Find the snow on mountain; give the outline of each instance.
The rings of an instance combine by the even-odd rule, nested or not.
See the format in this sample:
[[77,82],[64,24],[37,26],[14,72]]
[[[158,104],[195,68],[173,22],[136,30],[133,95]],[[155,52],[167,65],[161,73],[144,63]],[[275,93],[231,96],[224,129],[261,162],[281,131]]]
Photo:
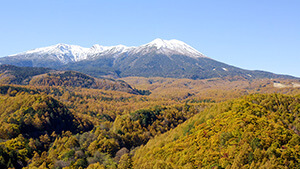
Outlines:
[[151,42],[144,45],[139,46],[135,47],[128,47],[123,45],[111,46],[94,45],[90,48],[87,48],[76,45],[59,44],[35,49],[21,53],[8,56],[11,57],[16,57],[20,56],[26,58],[32,59],[44,56],[50,55],[57,58],[61,63],[66,64],[70,62],[76,62],[84,60],[89,60],[95,58],[93,57],[110,56],[116,58],[122,54],[126,53],[133,54],[138,54],[143,55],[147,54],[151,52],[155,52],[158,54],[164,54],[170,56],[176,54],[184,55],[192,57],[207,57],[195,49],[183,42],[178,40],[172,39],[174,40],[168,40],[156,39]]
[[184,55],[192,57],[207,57],[195,49],[183,42],[175,39],[169,40],[165,40],[157,38],[151,42],[136,48],[135,51],[135,52],[140,53],[138,52],[146,53],[154,49],[156,53],[161,54],[172,55],[177,54]]
[[22,55],[24,57],[38,57],[42,55],[51,55],[55,56],[63,63],[67,63],[70,61],[75,62],[87,59],[87,56],[94,53],[98,53],[106,49],[104,48],[107,48],[99,45],[94,45],[93,47],[89,48],[85,48],[80,46],[74,45],[60,44],[56,44],[58,45],[54,45],[46,47],[39,48],[24,52],[8,56],[10,57]]
[[261,71],[251,71],[238,68],[209,58],[204,55],[182,41],[176,40],[168,40],[156,39],[148,43],[140,46],[128,47],[123,45],[111,46],[103,46],[96,44],[89,48],[85,48],[80,46],[74,45],[61,44],[40,48],[9,56],[0,58],[0,64],[7,64],[25,67],[48,67],[60,70],[74,70],[89,74],[89,75],[99,77],[105,76],[120,77],[134,76],[151,77],[166,77],[179,78],[202,79],[230,76],[230,77],[241,76],[247,78],[277,78],[281,77],[286,78],[292,78],[294,77],[283,76]]
[[113,46],[105,47],[103,48],[105,49],[100,52],[95,52],[94,55],[93,55],[88,59],[91,59],[95,57],[107,56],[111,56],[115,58],[116,58],[122,54],[127,52],[135,48],[136,47],[129,47],[122,45],[116,45],[118,46]]

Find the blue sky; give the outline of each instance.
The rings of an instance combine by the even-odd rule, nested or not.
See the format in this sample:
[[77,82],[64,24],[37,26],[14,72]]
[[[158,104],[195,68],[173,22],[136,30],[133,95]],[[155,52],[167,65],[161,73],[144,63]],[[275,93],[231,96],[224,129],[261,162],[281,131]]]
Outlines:
[[137,46],[150,42],[156,38],[169,39],[177,39],[185,42],[209,57],[228,64],[251,70],[264,70],[282,74],[288,74],[300,77],[300,1],[296,0],[214,0],[153,0],[149,1],[133,0],[112,0],[108,1],[92,0],[12,0],[0,2],[0,57],[36,48],[62,43],[79,45],[85,47],[90,47],[94,44],[109,45],[123,44],[129,46]]

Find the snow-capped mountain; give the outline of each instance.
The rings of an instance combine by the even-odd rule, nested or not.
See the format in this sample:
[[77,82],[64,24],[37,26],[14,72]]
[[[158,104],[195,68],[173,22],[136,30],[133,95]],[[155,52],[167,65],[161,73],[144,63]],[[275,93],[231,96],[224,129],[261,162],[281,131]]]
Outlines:
[[11,57],[15,57],[22,56],[25,58],[37,58],[42,56],[43,55],[52,55],[56,57],[60,61],[65,64],[71,62],[78,61],[86,59],[88,54],[96,52],[101,52],[99,51],[103,50],[100,45],[98,48],[98,46],[90,48],[85,48],[75,45],[59,44],[51,46],[39,48],[28,51],[21,53],[8,56]]
[[195,49],[183,42],[178,40],[172,39],[174,40],[164,40],[157,38],[151,42],[141,46],[134,48],[133,47],[131,51],[133,55],[138,53],[143,55],[147,54],[151,52],[154,52],[158,54],[164,54],[169,56],[174,55],[184,55],[192,57],[207,57]]
[[23,57],[23,59],[35,59],[44,58],[45,55],[49,56],[50,54],[52,57],[52,61],[56,57],[58,61],[59,61],[63,64],[85,60],[95,59],[95,55],[100,56],[106,55],[110,55],[115,58],[121,54],[126,53],[134,54],[139,53],[144,55],[150,52],[154,51],[158,54],[162,54],[171,55],[177,54],[186,55],[192,57],[206,57],[195,49],[183,42],[178,40],[168,40],[156,39],[151,42],[147,44],[136,47],[128,47],[123,45],[111,46],[102,46],[97,44],[92,46],[91,48],[87,48],[76,45],[59,44],[51,46],[39,48],[20,53],[8,56],[11,57]]
[[12,55],[7,56],[10,57],[19,57],[21,56],[25,58],[29,58],[36,59],[45,55],[49,55],[57,57],[57,58],[61,63],[66,64],[72,62],[76,62],[88,59],[90,59],[90,55],[91,56],[95,54],[108,53],[117,53],[124,50],[129,47],[120,45],[116,46],[102,46],[97,44],[92,46],[91,48],[87,48],[76,45],[59,44],[51,46],[39,48],[20,53]]
[[136,46],[128,47],[123,45],[111,46],[103,46],[96,44],[90,48],[86,48],[75,45],[59,44],[47,47],[39,48],[25,52],[0,58],[0,64],[9,64],[18,66],[37,67],[47,67],[64,70],[76,70],[97,77],[105,75],[111,75],[116,77],[135,76],[154,77],[152,76],[198,79],[219,77],[232,76],[241,76],[247,78],[276,78],[280,76],[271,73],[260,71],[251,71],[242,69],[222,63],[207,57],[195,49],[183,42],[178,40],[168,40],[156,39],[151,42],[140,46]]

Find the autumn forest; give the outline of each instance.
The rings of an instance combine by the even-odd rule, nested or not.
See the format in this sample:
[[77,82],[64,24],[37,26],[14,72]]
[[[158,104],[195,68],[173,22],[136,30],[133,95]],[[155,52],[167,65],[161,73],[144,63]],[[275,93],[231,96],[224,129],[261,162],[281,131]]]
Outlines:
[[[300,82],[296,79],[250,79],[236,76],[232,77],[197,80],[154,77],[127,77],[116,80],[107,78],[95,78],[78,72],[70,71],[57,72],[46,69],[39,69],[32,71],[21,71],[16,67],[11,67],[0,73],[0,168],[26,168],[73,169],[86,168],[90,169],[107,168],[223,168],[300,168],[300,88],[292,85]],[[26,72],[21,74],[16,72]]]

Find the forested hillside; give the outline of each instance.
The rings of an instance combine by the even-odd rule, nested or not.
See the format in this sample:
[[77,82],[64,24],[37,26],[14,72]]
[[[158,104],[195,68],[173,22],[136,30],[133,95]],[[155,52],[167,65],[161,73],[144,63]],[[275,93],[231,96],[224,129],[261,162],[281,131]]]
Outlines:
[[54,71],[49,68],[34,67],[30,68],[26,67],[19,67],[11,65],[0,65],[0,83],[3,84],[20,84],[24,85],[28,84],[31,78],[32,77],[36,75],[47,73],[52,71]]
[[218,104],[195,116],[175,129],[151,140],[144,146],[137,150],[133,158],[133,167],[136,168],[300,168],[300,155],[299,151],[300,145],[300,114],[300,96],[294,97],[277,94],[270,95],[252,95],[239,99]]
[[19,67],[11,65],[0,65],[0,84],[13,84],[20,85],[43,86],[51,86],[72,87],[89,88],[98,89],[113,90],[118,91],[122,91],[135,94],[150,94],[149,91],[144,90],[133,89],[130,85],[123,81],[105,78],[100,78],[102,79],[92,77],[82,73],[73,71],[56,71],[52,69],[47,68],[31,67]]
[[25,167],[31,168],[38,167],[59,168],[69,166],[76,167],[87,167],[90,165],[96,165],[109,168],[113,167],[117,167],[122,155],[130,152],[134,152],[137,147],[146,143],[155,136],[174,128],[205,108],[210,105],[206,103],[200,104],[179,102],[166,99],[149,99],[148,96],[137,95],[121,92],[79,88],[75,91],[59,87],[42,87],[0,86],[1,122],[1,168],[12,167],[20,168]]
[[133,77],[121,78],[125,81],[130,84],[134,87],[139,89],[150,90],[152,94],[149,96],[156,97],[154,98],[160,97],[172,99],[177,99],[184,100],[184,99],[208,101],[222,101],[239,97],[245,95],[259,93],[278,93],[289,94],[294,95],[299,93],[300,89],[300,80],[280,79],[249,79],[238,76],[222,78],[217,78],[198,80],[185,79],[165,78],[157,77],[151,78],[137,77]]
[[[300,90],[296,87],[289,87],[279,88],[272,86],[275,80],[249,81],[240,78],[200,80],[170,79],[159,78],[123,79],[142,90],[135,90],[146,95],[137,94],[126,91],[117,91],[105,88],[93,88],[91,84],[98,84],[89,76],[72,72],[51,72],[33,77],[27,85],[0,85],[0,168],[124,168],[202,168],[250,167],[257,168],[261,166],[267,168],[274,166],[293,168],[299,167],[299,111]],[[288,80],[276,80],[276,83],[291,84],[296,82]],[[273,93],[273,92],[289,94],[253,94],[256,93]],[[221,84],[231,85],[232,91],[227,87]]]

